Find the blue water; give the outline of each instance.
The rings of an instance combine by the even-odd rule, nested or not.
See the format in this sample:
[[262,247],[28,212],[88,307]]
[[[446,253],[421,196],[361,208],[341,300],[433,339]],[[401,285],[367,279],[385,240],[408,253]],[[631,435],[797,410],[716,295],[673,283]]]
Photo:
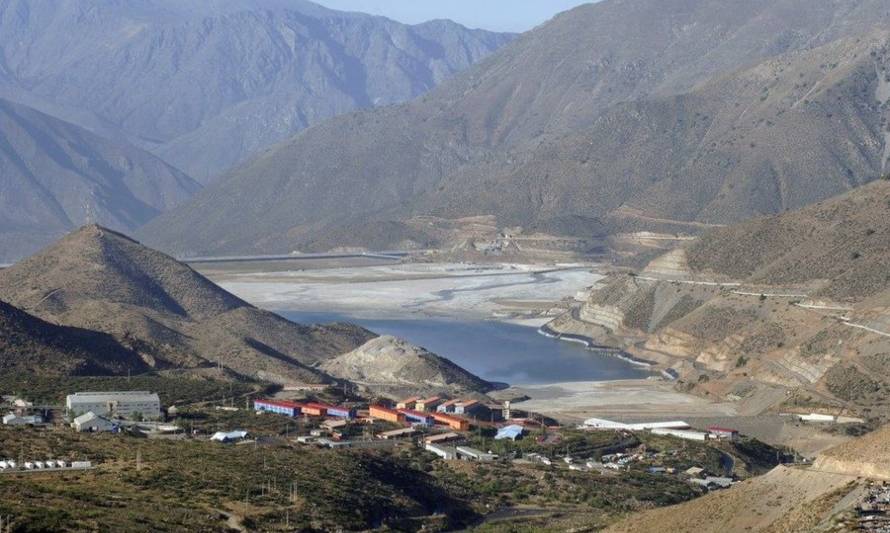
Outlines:
[[356,323],[379,334],[397,336],[446,358],[486,380],[514,385],[582,381],[598,381],[641,378],[649,375],[646,371],[616,357],[586,349],[583,345],[561,341],[538,334],[535,328],[492,321],[469,321],[438,319],[371,319],[331,313],[291,311],[279,313],[289,319],[304,324],[343,322]]

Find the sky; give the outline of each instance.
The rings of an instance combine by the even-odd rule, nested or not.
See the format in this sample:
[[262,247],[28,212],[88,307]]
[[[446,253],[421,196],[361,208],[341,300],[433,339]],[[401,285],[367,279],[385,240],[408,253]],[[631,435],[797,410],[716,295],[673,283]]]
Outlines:
[[521,32],[528,30],[550,19],[556,14],[592,0],[313,0],[335,10],[356,11],[380,15],[405,23],[413,24],[435,19],[446,18],[472,28],[480,28],[494,31]]

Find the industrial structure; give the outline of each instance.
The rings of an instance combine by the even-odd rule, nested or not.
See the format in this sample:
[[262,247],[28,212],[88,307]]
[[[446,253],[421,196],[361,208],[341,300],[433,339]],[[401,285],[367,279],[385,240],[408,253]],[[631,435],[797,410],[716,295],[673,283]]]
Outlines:
[[93,412],[89,412],[75,418],[72,423],[72,427],[78,432],[106,432],[117,431],[119,427],[116,423],[104,417],[98,415]]
[[159,419],[161,415],[160,400],[157,394],[145,391],[119,391],[115,392],[78,392],[66,397],[66,407],[69,414],[75,417],[91,412],[100,416],[110,416],[124,418],[134,418],[140,416],[145,419],[154,420]]

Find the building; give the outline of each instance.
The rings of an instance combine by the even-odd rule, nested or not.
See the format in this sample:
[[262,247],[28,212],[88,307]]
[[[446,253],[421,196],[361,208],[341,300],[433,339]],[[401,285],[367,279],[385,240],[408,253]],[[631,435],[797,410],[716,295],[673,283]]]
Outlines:
[[503,427],[499,429],[494,439],[499,440],[509,439],[514,441],[521,437],[524,431],[523,427],[519,425],[509,425]]
[[237,441],[245,439],[248,435],[249,432],[237,430],[239,431],[223,432],[216,432],[211,436],[210,440],[218,442],[225,443]]
[[254,410],[260,412],[268,412],[293,417],[299,416],[301,413],[301,405],[294,402],[280,400],[258,399],[254,401]]
[[717,439],[724,440],[737,441],[739,438],[739,431],[734,429],[725,428],[716,426],[711,426],[707,428],[711,437]]
[[485,462],[491,461],[497,459],[497,455],[486,453],[474,448],[463,446],[457,446],[456,451],[457,457],[461,459]]
[[709,476],[702,479],[690,479],[689,482],[706,488],[709,490],[713,490],[730,488],[733,482],[732,478],[722,477],[715,477]]
[[422,399],[419,397],[411,397],[398,402],[396,406],[397,409],[415,409],[417,402]]
[[335,420],[331,419],[332,420],[326,420],[321,423],[322,427],[330,431],[338,429],[343,429],[349,425],[349,421],[343,419],[339,419]]
[[88,412],[75,418],[71,426],[78,432],[107,432],[117,430],[118,426],[112,421],[96,414],[92,412]]
[[14,413],[10,413],[2,417],[2,421],[4,425],[12,426],[35,425],[43,424],[43,420],[40,415],[20,416]]
[[419,425],[430,426],[434,424],[434,419],[432,415],[423,412],[410,409],[400,409],[398,412],[404,415],[407,422]]
[[303,415],[310,416],[326,416],[327,411],[327,407],[325,405],[317,403],[307,403],[301,405],[301,411]]
[[411,428],[404,428],[400,429],[384,432],[377,435],[378,438],[385,440],[404,438],[410,437],[418,433],[417,429]]
[[405,422],[405,415],[393,409],[377,405],[371,405],[369,411],[369,416],[373,419],[377,419],[397,423],[401,423]]
[[435,411],[438,406],[444,401],[441,397],[437,396],[432,396],[434,397],[427,398],[417,401],[415,405],[415,409],[419,411]]
[[586,420],[579,428],[584,429],[621,430],[640,431],[658,429],[674,429],[681,430],[690,428],[689,424],[683,421],[644,422],[642,423],[624,423],[603,419],[591,418]]
[[710,437],[708,433],[690,430],[656,428],[651,430],[651,434],[666,436],[671,436],[687,440],[698,441],[706,441]]
[[454,413],[455,407],[459,400],[448,400],[443,403],[439,404],[436,409],[436,412],[441,413]]
[[100,416],[109,416],[125,418],[134,418],[140,416],[145,419],[154,420],[159,419],[161,414],[160,405],[160,400],[157,394],[145,391],[121,391],[117,392],[78,392],[66,397],[66,407],[69,414],[75,417],[90,412]]
[[432,414],[433,419],[438,423],[449,426],[452,430],[461,431],[469,431],[469,422],[465,419],[442,413],[437,412]]
[[491,414],[490,409],[484,404],[476,400],[468,400],[459,402],[455,405],[454,414],[473,417],[479,419],[488,420]]
[[462,436],[454,432],[445,432],[447,433],[442,433],[428,436],[424,438],[424,442],[431,444],[436,444],[458,440],[462,439]]
[[436,455],[445,460],[453,460],[457,458],[457,452],[456,448],[449,446],[441,446],[436,444],[428,443],[424,446],[425,450],[435,454]]
[[354,409],[337,406],[326,404],[317,404],[325,410],[326,416],[346,419],[351,420],[356,417],[356,412]]

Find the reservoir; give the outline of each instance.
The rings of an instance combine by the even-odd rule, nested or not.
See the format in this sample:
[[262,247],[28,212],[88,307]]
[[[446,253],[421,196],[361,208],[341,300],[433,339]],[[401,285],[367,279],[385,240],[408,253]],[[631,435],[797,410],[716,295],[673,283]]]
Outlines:
[[449,359],[469,371],[489,381],[526,385],[584,381],[600,381],[644,378],[650,375],[646,370],[606,353],[590,350],[582,345],[546,337],[539,334],[535,328],[489,320],[467,320],[434,318],[372,319],[345,314],[278,310],[279,314],[301,324],[348,322],[355,323],[379,334],[399,337]]

